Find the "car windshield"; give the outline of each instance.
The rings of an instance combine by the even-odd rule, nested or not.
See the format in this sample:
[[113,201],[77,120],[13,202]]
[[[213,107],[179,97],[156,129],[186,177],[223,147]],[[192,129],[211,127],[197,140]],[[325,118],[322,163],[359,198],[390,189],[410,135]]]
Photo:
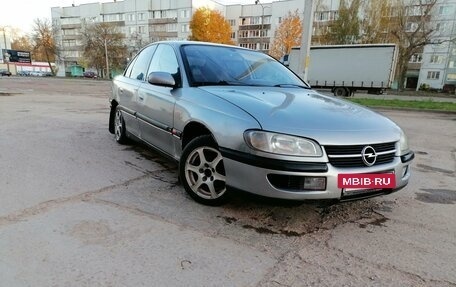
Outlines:
[[186,45],[182,47],[184,60],[188,65],[188,76],[191,86],[218,85],[268,86],[293,87],[309,88],[302,80],[276,60],[260,52],[231,47],[204,45]]

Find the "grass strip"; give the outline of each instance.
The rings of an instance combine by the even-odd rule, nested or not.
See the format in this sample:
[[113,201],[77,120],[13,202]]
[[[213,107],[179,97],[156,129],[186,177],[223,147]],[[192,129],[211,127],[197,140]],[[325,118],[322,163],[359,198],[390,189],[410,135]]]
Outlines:
[[378,99],[351,98],[347,100],[366,106],[373,107],[397,108],[401,108],[421,110],[443,111],[452,112],[456,112],[456,103],[448,102],[440,102],[429,100],[423,101],[390,99],[392,100]]

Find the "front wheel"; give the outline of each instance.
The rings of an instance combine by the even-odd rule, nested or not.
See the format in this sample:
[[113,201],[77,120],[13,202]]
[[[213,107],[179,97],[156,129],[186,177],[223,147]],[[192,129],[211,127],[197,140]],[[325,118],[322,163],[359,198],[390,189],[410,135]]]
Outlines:
[[115,112],[114,123],[114,130],[115,138],[118,143],[123,144],[127,143],[127,140],[125,124],[121,110],[117,107]]
[[223,162],[223,158],[216,144],[210,135],[203,135],[194,139],[185,147],[180,161],[179,170],[179,175],[186,191],[195,201],[207,205],[215,206],[223,204],[228,199],[228,193],[225,178],[225,170]]

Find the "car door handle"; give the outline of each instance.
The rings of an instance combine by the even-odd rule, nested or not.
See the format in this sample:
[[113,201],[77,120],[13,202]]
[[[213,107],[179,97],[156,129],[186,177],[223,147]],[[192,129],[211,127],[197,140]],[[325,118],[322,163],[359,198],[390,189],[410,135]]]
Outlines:
[[142,101],[144,100],[144,97],[142,96],[138,96],[139,100]]
[[119,88],[119,92],[122,94],[124,90],[121,88]]

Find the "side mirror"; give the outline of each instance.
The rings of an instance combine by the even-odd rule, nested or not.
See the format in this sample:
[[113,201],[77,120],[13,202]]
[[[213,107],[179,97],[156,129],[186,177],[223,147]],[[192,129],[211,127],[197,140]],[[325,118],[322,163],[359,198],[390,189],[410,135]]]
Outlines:
[[148,82],[153,85],[163,86],[172,88],[176,87],[176,83],[173,77],[170,73],[162,72],[151,72],[148,77]]

